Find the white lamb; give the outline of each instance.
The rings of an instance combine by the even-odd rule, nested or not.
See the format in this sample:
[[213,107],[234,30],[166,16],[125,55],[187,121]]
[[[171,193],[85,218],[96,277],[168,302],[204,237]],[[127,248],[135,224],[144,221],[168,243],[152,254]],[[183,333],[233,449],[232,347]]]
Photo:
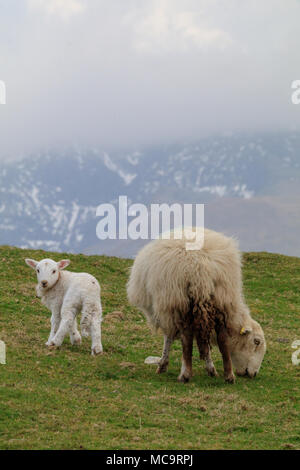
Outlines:
[[36,271],[38,283],[36,287],[37,296],[41,297],[42,303],[48,307],[52,312],[51,321],[51,330],[49,338],[45,345],[52,347],[59,347],[63,342],[65,336],[68,332],[72,344],[81,344],[81,336],[77,328],[77,322],[76,315],[82,311],[82,314],[80,326],[82,335],[87,336],[91,335],[92,343],[92,355],[100,354],[103,350],[101,340],[101,332],[102,310],[100,296],[100,286],[96,278],[89,274],[85,273],[76,273],[62,270],[71,262],[68,260],[62,260],[57,263],[51,259],[44,259],[39,262],[31,259],[26,259],[25,262]]

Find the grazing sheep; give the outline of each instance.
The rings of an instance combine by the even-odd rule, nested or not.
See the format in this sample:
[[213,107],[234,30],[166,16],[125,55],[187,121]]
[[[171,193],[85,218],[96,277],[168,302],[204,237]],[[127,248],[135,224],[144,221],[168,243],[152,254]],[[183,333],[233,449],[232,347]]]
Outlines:
[[225,380],[232,383],[234,379],[232,361],[238,374],[254,377],[258,372],[265,353],[266,347],[263,331],[258,323],[252,319],[244,300],[242,291],[241,258],[235,240],[210,230],[204,230],[204,246],[199,250],[186,250],[186,238],[178,239],[171,233],[171,239],[160,239],[151,242],[141,249],[134,262],[127,286],[127,291],[129,302],[139,308],[144,314],[153,328],[162,330],[164,334],[164,345],[162,355],[157,372],[161,373],[167,370],[171,345],[175,338],[181,338],[183,353],[182,368],[178,380],[184,382],[188,381],[192,375],[192,356],[193,338],[196,337],[201,359],[205,359],[207,372],[212,376],[217,375],[210,354],[210,341],[215,335],[223,358]]
[[36,271],[38,282],[36,289],[37,294],[41,299],[42,303],[48,307],[52,312],[51,323],[51,330],[49,338],[45,345],[60,347],[66,334],[69,333],[72,344],[81,344],[81,337],[77,327],[77,321],[76,316],[80,311],[82,312],[81,323],[81,331],[83,336],[91,336],[92,342],[92,355],[100,354],[103,350],[101,340],[101,332],[102,310],[100,298],[100,286],[97,280],[92,275],[85,273],[75,273],[63,270],[71,262],[68,260],[62,260],[57,263],[51,259],[44,259],[39,262],[31,259],[26,259],[25,262]]

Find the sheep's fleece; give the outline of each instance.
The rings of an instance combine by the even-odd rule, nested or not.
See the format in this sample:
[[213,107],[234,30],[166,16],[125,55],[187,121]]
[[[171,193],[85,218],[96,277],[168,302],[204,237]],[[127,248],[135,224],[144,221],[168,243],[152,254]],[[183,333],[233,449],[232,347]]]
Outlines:
[[213,301],[215,307],[224,313],[229,334],[229,350],[232,361],[238,375],[247,375],[253,378],[258,372],[266,350],[266,345],[263,331],[259,324],[251,318],[248,307],[244,302],[241,267],[241,257],[236,241],[212,230],[204,229],[204,246],[199,250],[186,250],[186,243],[189,239],[182,238],[177,240],[171,232],[170,239],[160,239],[152,241],[140,250],[131,269],[130,277],[127,286],[127,291],[129,302],[140,309],[144,314],[149,322],[156,330],[161,329],[165,336],[164,350],[159,372],[165,371],[168,363],[168,356],[171,342],[180,335],[174,321],[174,312],[187,312],[189,308],[191,299],[199,304]]

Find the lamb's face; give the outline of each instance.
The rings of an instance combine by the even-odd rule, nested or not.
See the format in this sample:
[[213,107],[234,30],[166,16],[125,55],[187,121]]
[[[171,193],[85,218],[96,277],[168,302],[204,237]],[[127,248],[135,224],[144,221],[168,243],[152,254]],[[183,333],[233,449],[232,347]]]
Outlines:
[[58,280],[60,275],[60,271],[69,264],[70,260],[62,260],[57,263],[53,260],[49,259],[44,259],[39,262],[29,259],[25,259],[26,263],[36,271],[38,283],[37,289],[38,287],[39,292],[45,292],[50,289],[55,285]]
[[59,270],[58,266],[56,262],[50,259],[44,259],[37,264],[36,269],[37,278],[38,282],[38,286],[42,289],[45,290],[49,289],[55,285],[58,280],[59,276]]
[[231,358],[236,371],[237,375],[242,376],[247,376],[251,378],[255,377],[259,371],[263,359],[266,351],[266,344],[263,331],[260,325],[255,321],[251,319],[251,326],[242,329],[237,342],[235,342],[231,351]]

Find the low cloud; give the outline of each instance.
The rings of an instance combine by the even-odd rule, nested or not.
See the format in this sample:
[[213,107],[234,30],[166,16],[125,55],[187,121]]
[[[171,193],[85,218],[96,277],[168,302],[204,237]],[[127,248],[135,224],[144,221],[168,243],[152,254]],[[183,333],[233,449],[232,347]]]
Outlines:
[[134,47],[141,52],[152,53],[162,55],[168,53],[188,52],[192,48],[202,49],[211,48],[223,49],[232,43],[232,39],[229,33],[215,26],[206,24],[205,12],[189,10],[184,10],[173,3],[173,7],[168,1],[155,2],[153,8],[148,12],[143,11],[133,12],[125,17],[125,22],[131,27],[134,32]]
[[74,144],[107,148],[138,147],[144,145],[196,139],[206,134],[236,131],[274,131],[300,127],[300,108],[291,103],[291,83],[299,78],[300,2],[291,0],[287,3],[280,0],[226,0],[146,0],[115,0],[111,2],[104,0],[30,0],[26,2],[12,1],[2,3],[0,35],[0,80],[5,81],[7,96],[6,105],[0,107],[1,158],[13,157],[50,146]]
[[85,2],[81,0],[28,0],[29,9],[33,10],[37,10],[41,13],[45,13],[49,15],[54,15],[64,20],[68,20],[74,15],[78,14],[84,11],[86,6]]

